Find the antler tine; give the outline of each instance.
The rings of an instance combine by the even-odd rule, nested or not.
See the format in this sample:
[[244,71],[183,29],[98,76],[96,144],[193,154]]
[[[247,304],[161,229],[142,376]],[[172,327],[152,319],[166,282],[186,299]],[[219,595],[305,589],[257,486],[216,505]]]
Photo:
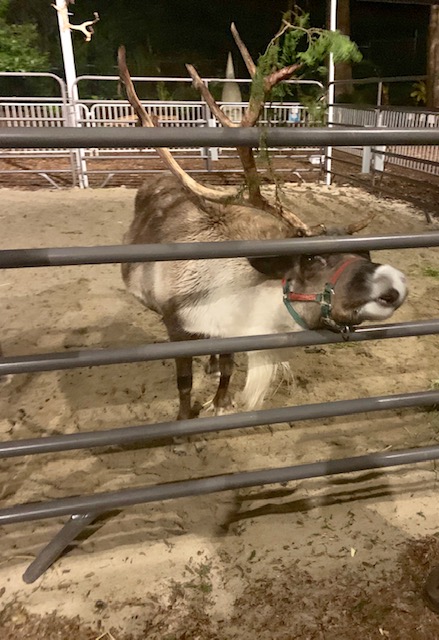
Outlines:
[[351,235],[360,231],[367,227],[376,216],[376,213],[371,213],[360,221],[351,224],[346,227],[346,234]]
[[[167,148],[156,148],[157,152],[168,169],[178,178],[184,187],[196,195],[207,200],[226,203],[230,202],[230,198],[236,198],[240,193],[235,189],[224,189],[220,191],[202,185],[189,176],[178,163]],[[126,62],[126,53],[124,45],[118,48],[118,63],[120,79],[125,88],[128,99],[142,126],[147,127],[155,127],[154,120],[141,103],[135,90]],[[297,235],[307,236],[314,235],[313,231],[291,211],[282,207],[281,212],[267,202],[261,195],[258,187],[254,194],[249,189],[249,203],[282,218],[294,228]],[[221,111],[192,65],[186,65],[197,89],[201,91],[207,102],[207,94],[212,102],[209,106],[224,126],[238,126],[231,122],[222,111],[221,115],[216,113],[216,109]],[[247,173],[249,168],[253,168],[254,160],[252,154],[253,164],[247,160]],[[245,148],[239,148],[241,154],[252,150]],[[203,87],[207,93],[203,92]],[[256,173],[256,166],[254,168]]]
[[[196,195],[209,200],[220,202],[226,202],[238,194],[235,189],[224,190],[220,192],[202,185],[189,176],[178,163],[167,148],[156,148],[157,152],[166,166],[180,181],[184,187]],[[154,123],[151,117],[141,103],[135,90],[126,62],[126,51],[124,46],[120,46],[118,50],[118,65],[120,78],[125,87],[128,100],[135,112],[143,127],[155,127]]]
[[190,64],[185,64],[187,70],[193,81],[194,88],[199,91],[213,114],[223,126],[232,127],[237,127],[240,125],[231,121],[225,113],[220,108],[207,87],[199,75],[194,66]]
[[255,75],[256,71],[256,66],[246,46],[243,42],[240,36],[234,23],[231,23],[231,31],[236,44],[241,54],[250,76],[252,79]]
[[281,69],[275,71],[264,79],[264,88],[267,92],[274,88],[278,84],[285,80],[288,80],[294,73],[300,69],[304,65],[301,63],[295,63],[295,64],[287,66]]
[[139,100],[132,81],[126,62],[126,50],[124,46],[120,46],[118,50],[118,62],[119,74],[121,81],[125,87],[128,100],[140,121],[142,126],[147,127],[154,127],[154,124],[150,116]]
[[322,232],[313,234],[314,235],[352,235],[360,231],[369,225],[369,224],[375,217],[377,213],[372,213],[367,216],[361,220],[344,227],[327,227],[324,225],[318,225],[322,228]]

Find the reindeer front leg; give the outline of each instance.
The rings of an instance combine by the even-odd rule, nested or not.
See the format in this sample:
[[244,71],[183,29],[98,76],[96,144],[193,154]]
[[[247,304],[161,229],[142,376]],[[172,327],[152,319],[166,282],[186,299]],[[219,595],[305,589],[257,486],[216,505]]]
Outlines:
[[212,355],[206,367],[206,373],[219,376],[219,384],[215,395],[213,399],[204,404],[204,409],[213,410],[216,415],[221,415],[229,412],[234,407],[229,391],[229,385],[234,365],[233,354],[223,354],[218,356]]
[[[177,380],[177,384],[179,396],[179,408],[177,420],[183,420],[198,417],[201,406],[196,405],[192,407],[191,400],[191,396],[193,380],[193,360],[191,356],[175,357]],[[163,318],[167,329],[170,341],[173,342],[194,339],[198,337],[184,331],[173,313]]]
[[193,379],[192,366],[192,357],[182,357],[180,358],[176,358],[177,380],[177,384],[179,395],[179,410],[177,420],[183,420],[198,417],[199,411],[196,407],[191,407],[191,396]]
[[233,372],[234,363],[232,354],[223,354],[219,356],[219,367],[220,377],[217,391],[213,400],[213,404],[215,412],[218,415],[225,413],[233,407],[232,403],[229,388],[230,379]]

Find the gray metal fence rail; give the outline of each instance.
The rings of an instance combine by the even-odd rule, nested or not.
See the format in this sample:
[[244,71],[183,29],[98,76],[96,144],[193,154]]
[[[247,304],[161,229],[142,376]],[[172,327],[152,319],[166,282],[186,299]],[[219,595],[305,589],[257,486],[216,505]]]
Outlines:
[[[0,509],[0,525],[61,516],[70,516],[69,520],[29,566],[22,579],[32,583],[50,566],[76,537],[99,516],[116,508],[137,504],[307,478],[422,462],[439,458],[439,445],[411,450],[380,452],[345,459],[324,461],[281,468],[228,474],[157,485],[13,506]],[[263,410],[218,417],[127,427],[100,432],[94,431],[0,443],[0,458],[64,451],[99,446],[124,445],[178,436],[254,427],[261,425],[395,409],[405,407],[423,407],[439,404],[439,390],[428,391]],[[322,251],[332,253],[373,249],[439,246],[439,231],[417,235],[327,238],[314,238],[258,242],[199,243],[165,245],[144,245],[117,247],[92,247],[0,250],[0,268],[17,268],[138,261],[191,259],[282,254],[308,254]],[[52,370],[174,357],[183,354],[208,354],[340,342],[343,338],[327,331],[311,332],[147,345],[134,348],[91,350],[0,359],[0,374]],[[275,143],[302,144],[316,134],[320,144],[365,144],[376,143],[388,135],[394,144],[425,140],[425,130],[394,130],[343,131],[323,130],[281,131]],[[42,136],[27,128],[0,135],[0,147],[41,145],[53,147],[98,146],[106,143],[105,131],[88,132],[86,137],[79,131],[45,132]],[[349,339],[355,341],[435,334],[439,332],[439,318],[377,327],[363,327],[350,334]],[[241,144],[254,146],[263,133],[235,130],[215,132],[223,146]],[[168,144],[169,134],[161,130],[153,132],[138,129],[129,133],[130,144],[163,146]],[[171,137],[175,146],[186,144],[189,136],[193,145],[193,131],[173,129]],[[126,145],[125,131],[111,131],[112,144]],[[428,131],[428,145],[439,141],[439,132]],[[205,144],[206,137],[200,136],[196,143]]]
[[405,128],[372,128],[348,127],[319,128],[309,127],[296,129],[274,128],[195,128],[188,130],[184,128],[118,128],[106,129],[102,128],[82,129],[71,127],[50,130],[15,127],[0,132],[0,148],[24,148],[28,147],[45,148],[60,146],[68,148],[91,148],[101,146],[124,147],[186,147],[190,137],[191,145],[225,147],[245,146],[250,147],[281,146],[369,146],[385,144],[390,145],[439,145],[439,129]]

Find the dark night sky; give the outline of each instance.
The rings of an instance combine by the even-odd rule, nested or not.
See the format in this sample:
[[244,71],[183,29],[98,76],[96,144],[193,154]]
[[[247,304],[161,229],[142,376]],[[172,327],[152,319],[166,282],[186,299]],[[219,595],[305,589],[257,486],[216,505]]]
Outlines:
[[[120,0],[78,0],[73,8],[76,18],[89,17],[95,9],[100,12],[101,21],[97,28],[96,44],[89,47],[98,47],[97,38],[108,40],[108,55],[105,62],[106,70],[100,65],[99,72],[112,73],[114,66],[115,49],[119,43],[125,44],[135,63],[153,59],[158,62],[162,72],[174,75],[185,74],[184,62],[194,62],[203,75],[219,75],[224,67],[228,49],[236,52],[230,33],[230,24],[233,20],[254,57],[261,53],[279,25],[281,16],[289,4],[287,0],[220,0],[216,2],[205,0],[131,0],[124,2]],[[391,4],[351,0],[352,39],[357,42],[366,58],[371,60],[370,68],[374,67],[381,75],[423,73],[425,69],[426,36],[428,23],[429,7],[403,4]],[[299,4],[310,13],[315,26],[325,26],[325,0],[304,0]],[[87,61],[90,72],[93,65],[93,50]],[[84,47],[76,38],[76,49]],[[236,54],[237,68],[242,71]],[[136,69],[139,73],[147,70]]]
[[[234,21],[254,60],[263,52],[280,25],[282,15],[288,8],[291,0],[142,0],[77,0],[72,7],[71,23],[78,24],[92,17],[94,11],[98,11],[101,18],[91,42],[85,43],[81,33],[73,33],[77,74],[117,75],[116,58],[118,46],[124,44],[127,50],[127,59],[131,75],[188,77],[184,63],[193,63],[202,76],[224,76],[228,50],[233,52],[236,76],[247,79],[248,75],[230,33],[230,23]],[[354,67],[354,77],[420,75],[426,73],[426,55],[429,6],[351,0],[351,37],[358,45],[364,56],[364,61]],[[49,53],[51,71],[63,77],[63,70],[56,15],[48,0],[10,0],[9,19],[13,22],[31,22],[37,25],[42,48]],[[324,27],[326,19],[326,0],[301,0],[297,3],[311,15],[313,26]],[[86,89],[86,94],[116,97],[117,87],[110,88],[108,83],[90,83]],[[404,104],[410,92],[408,87],[405,96],[395,96],[396,103]],[[18,81],[11,87],[4,87],[5,91],[19,92]]]

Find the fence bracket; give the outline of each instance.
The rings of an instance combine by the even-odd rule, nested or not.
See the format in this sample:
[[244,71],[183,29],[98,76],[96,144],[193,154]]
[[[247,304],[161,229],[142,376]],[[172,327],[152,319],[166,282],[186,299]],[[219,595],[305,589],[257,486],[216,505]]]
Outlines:
[[41,550],[33,562],[28,567],[23,575],[23,581],[28,584],[35,582],[62,554],[65,550],[82,531],[86,529],[100,514],[95,512],[83,514],[75,514],[71,516],[67,522],[45,547]]

